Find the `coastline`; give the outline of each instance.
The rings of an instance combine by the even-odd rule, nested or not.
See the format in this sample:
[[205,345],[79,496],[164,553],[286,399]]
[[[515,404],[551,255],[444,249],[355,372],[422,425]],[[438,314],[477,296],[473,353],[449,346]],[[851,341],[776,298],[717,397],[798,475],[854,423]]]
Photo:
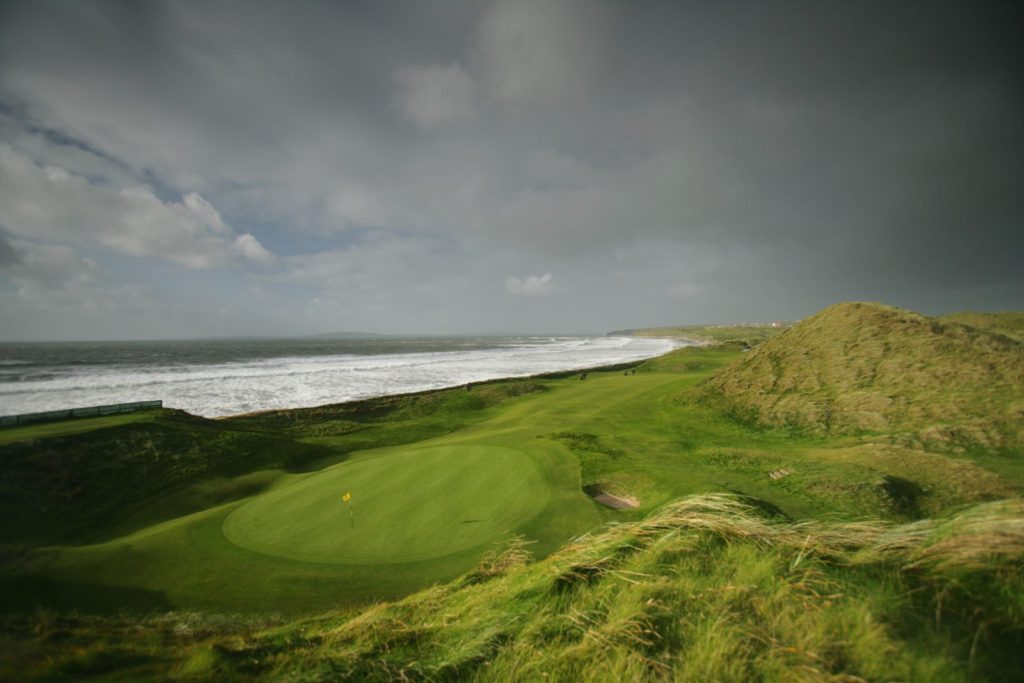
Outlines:
[[345,345],[328,354],[301,354],[290,348],[260,347],[227,354],[221,348],[167,349],[162,343],[146,349],[142,363],[119,355],[119,348],[75,358],[65,350],[58,358],[31,350],[22,354],[23,363],[0,377],[0,414],[48,411],[161,399],[165,406],[212,419],[258,412],[318,406],[364,399],[434,390],[501,379],[577,371],[653,358],[686,342],[670,338],[656,339],[589,337],[577,339],[512,339],[482,348],[456,340],[430,350],[418,348],[401,351],[365,343],[356,348]]
[[[676,338],[664,337],[675,342],[687,341],[661,354],[638,360],[565,370],[531,374],[507,376],[472,382],[473,387],[520,380],[562,379],[584,373],[620,371],[633,368],[652,359],[660,358],[681,348],[706,346],[712,343],[693,340],[683,340]],[[384,398],[406,398],[429,395],[466,386],[466,382],[445,386],[409,392],[388,393],[308,406],[299,406],[284,408],[273,408],[250,411],[221,416],[215,416],[203,419],[222,420],[256,417],[302,410],[313,410],[336,406],[347,405]]]

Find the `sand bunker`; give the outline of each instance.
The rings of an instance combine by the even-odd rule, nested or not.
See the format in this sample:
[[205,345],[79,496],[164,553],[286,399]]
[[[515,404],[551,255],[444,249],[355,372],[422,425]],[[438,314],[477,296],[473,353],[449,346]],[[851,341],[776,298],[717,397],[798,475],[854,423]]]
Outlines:
[[639,500],[631,496],[621,496],[610,493],[595,485],[584,487],[584,491],[595,501],[607,507],[614,509],[635,509],[639,507]]

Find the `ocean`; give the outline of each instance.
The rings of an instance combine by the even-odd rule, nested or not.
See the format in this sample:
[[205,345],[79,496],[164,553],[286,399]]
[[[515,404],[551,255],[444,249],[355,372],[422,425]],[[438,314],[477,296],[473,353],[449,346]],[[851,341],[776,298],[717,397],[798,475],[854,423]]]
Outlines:
[[504,377],[515,377],[634,361],[660,355],[681,345],[678,340],[628,337],[385,337],[361,339],[226,339],[169,341],[0,343],[0,415],[149,400],[162,400],[166,406],[209,418],[262,410],[316,406],[363,398],[442,388]]

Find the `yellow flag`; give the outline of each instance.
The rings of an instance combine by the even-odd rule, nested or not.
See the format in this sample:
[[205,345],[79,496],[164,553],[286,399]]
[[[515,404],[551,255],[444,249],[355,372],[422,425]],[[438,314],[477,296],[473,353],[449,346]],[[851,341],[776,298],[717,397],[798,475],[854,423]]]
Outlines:
[[346,502],[350,501],[351,497],[351,494],[352,493],[348,492],[343,495],[342,499]]

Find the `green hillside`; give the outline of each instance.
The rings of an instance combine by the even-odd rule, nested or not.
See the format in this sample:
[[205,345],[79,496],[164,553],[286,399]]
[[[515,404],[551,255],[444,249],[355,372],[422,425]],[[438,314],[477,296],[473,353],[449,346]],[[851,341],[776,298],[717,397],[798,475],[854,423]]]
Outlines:
[[939,320],[879,304],[845,303],[825,309],[750,352],[739,362],[714,376],[706,385],[705,396],[740,417],[762,425],[789,426],[817,434],[838,434],[898,432],[909,440],[942,449],[975,449],[1019,452],[1024,445],[1024,343],[980,328]]
[[[87,680],[1014,680],[1024,661],[1024,459],[1020,458],[1021,344],[1008,336],[874,304],[843,304],[826,310],[747,351],[736,343],[685,348],[633,366],[519,380],[212,421],[169,410],[0,430],[2,542],[0,557],[0,680]],[[614,510],[599,503],[610,495],[637,505]]]

